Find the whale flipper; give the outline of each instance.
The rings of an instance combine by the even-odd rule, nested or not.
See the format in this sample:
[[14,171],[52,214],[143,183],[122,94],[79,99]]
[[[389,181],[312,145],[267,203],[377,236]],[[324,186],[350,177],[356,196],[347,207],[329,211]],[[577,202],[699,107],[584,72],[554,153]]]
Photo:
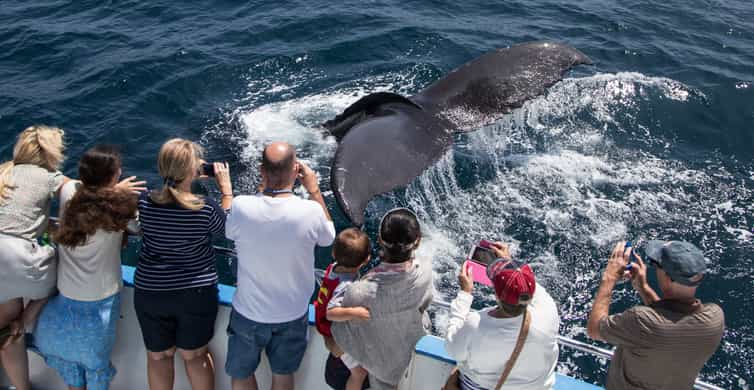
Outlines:
[[372,197],[407,185],[434,163],[452,146],[452,133],[478,128],[496,120],[525,102],[544,93],[546,89],[560,80],[567,71],[575,65],[592,63],[588,57],[576,49],[563,44],[547,42],[532,42],[494,51],[469,62],[454,70],[419,93],[409,98],[390,93],[375,93],[360,99],[335,118],[323,124],[340,142],[331,170],[331,186],[340,207],[353,223],[361,226],[364,221],[363,213]]
[[445,131],[434,117],[413,105],[395,102],[378,107],[369,118],[353,127],[340,141],[331,170],[331,188],[340,207],[349,219],[355,224],[361,226],[364,221],[364,212],[369,201],[375,196],[407,185],[442,156],[452,144],[452,134]]

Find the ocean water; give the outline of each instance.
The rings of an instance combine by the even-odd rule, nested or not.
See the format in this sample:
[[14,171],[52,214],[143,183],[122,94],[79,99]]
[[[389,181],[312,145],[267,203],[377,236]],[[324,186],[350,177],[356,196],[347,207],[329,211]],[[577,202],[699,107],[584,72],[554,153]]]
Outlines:
[[[612,245],[618,240],[684,239],[698,244],[708,257],[711,272],[700,291],[701,300],[719,303],[725,309],[727,328],[722,345],[701,374],[704,379],[726,388],[750,389],[754,372],[754,234],[754,4],[749,0],[640,2],[518,0],[514,1],[251,1],[30,1],[4,0],[0,2],[0,113],[1,159],[10,158],[14,136],[27,125],[41,122],[65,128],[69,150],[64,172],[74,176],[77,156],[96,143],[121,143],[125,158],[124,172],[146,178],[152,188],[160,185],[154,161],[161,142],[176,136],[197,140],[206,147],[209,159],[230,161],[236,193],[255,190],[261,145],[275,138],[296,143],[301,155],[321,174],[323,187],[339,228],[347,226],[329,191],[329,164],[338,145],[317,127],[360,97],[377,90],[414,94],[453,68],[489,50],[525,41],[546,39],[567,42],[590,56],[596,64],[577,68],[560,83],[491,126],[455,137],[455,148],[408,187],[374,199],[368,210],[367,228],[371,233],[383,211],[400,204],[418,211],[427,236],[420,250],[433,257],[439,297],[450,299],[455,295],[455,274],[471,243],[484,237],[513,242],[517,255],[533,263],[540,281],[559,303],[562,333],[583,340],[592,296]],[[559,371],[593,382],[603,381],[605,363],[563,348]],[[616,291],[613,309],[619,310],[639,302],[628,284]],[[490,291],[476,291],[479,305],[490,303]],[[220,264],[229,282],[229,259]],[[443,313],[435,314],[441,332]]]

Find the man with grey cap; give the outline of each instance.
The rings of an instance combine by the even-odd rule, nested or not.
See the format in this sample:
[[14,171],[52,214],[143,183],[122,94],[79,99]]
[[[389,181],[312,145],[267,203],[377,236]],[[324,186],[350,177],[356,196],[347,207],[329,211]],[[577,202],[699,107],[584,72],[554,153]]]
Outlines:
[[[590,337],[610,343],[617,347],[609,369],[606,384],[607,390],[622,389],[691,389],[701,369],[719,346],[724,330],[724,313],[717,304],[703,304],[695,296],[697,288],[704,278],[707,269],[703,253],[693,244],[680,241],[648,241],[645,252],[648,261],[655,266],[658,285],[662,294],[662,298],[652,289],[647,281],[647,267],[642,258],[623,242],[618,243],[614,248],[602,277],[588,322],[587,330]],[[609,307],[613,288],[620,278],[629,278],[644,303],[617,314],[609,315]]]

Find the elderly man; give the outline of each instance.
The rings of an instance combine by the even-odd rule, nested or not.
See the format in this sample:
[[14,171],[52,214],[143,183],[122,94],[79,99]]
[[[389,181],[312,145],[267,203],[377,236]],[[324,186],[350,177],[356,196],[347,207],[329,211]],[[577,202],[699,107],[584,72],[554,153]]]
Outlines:
[[[616,245],[609,260],[596,296],[588,322],[588,333],[590,337],[610,343],[617,346],[608,374],[606,386],[607,390],[624,389],[645,389],[662,390],[691,389],[700,370],[718,347],[724,331],[724,313],[717,304],[702,304],[695,296],[697,288],[703,280],[706,270],[705,258],[700,250],[690,243],[678,241],[650,241],[646,247],[646,257],[656,268],[657,279],[663,298],[659,297],[647,282],[647,269],[643,260],[622,242]],[[612,291],[617,281],[624,276],[631,278],[633,287],[640,295],[644,305],[635,306],[619,314],[608,315]]]
[[[292,146],[282,142],[273,142],[263,150],[261,169],[263,181],[261,194],[254,196],[239,196],[234,199],[226,224],[226,236],[235,242],[238,259],[237,289],[232,302],[233,309],[228,330],[228,342],[226,371],[232,379],[232,390],[254,390],[258,388],[254,373],[259,364],[261,351],[265,350],[273,373],[272,390],[288,390],[294,387],[293,375],[301,363],[307,344],[307,317],[309,300],[315,286],[314,269],[314,246],[330,246],[335,238],[335,228],[324,202],[315,172],[297,159]],[[309,194],[308,201],[295,196],[293,189],[297,177]]]

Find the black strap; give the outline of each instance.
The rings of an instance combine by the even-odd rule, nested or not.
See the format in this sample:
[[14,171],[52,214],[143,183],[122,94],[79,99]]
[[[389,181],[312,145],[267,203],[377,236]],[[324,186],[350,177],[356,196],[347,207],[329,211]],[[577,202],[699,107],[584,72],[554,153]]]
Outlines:
[[293,190],[287,189],[264,189],[262,194],[273,196],[284,194],[293,194]]

